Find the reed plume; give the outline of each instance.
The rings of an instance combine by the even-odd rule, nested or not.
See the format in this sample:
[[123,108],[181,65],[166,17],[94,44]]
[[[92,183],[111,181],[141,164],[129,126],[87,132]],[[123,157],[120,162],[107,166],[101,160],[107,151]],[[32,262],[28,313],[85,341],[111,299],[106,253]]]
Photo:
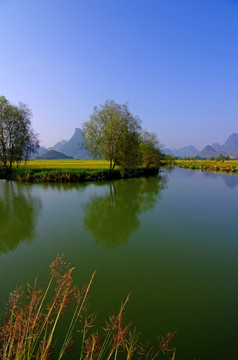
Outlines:
[[[95,331],[95,314],[89,312],[89,294],[95,275],[94,271],[88,283],[81,288],[75,287],[73,283],[73,274],[74,268],[70,266],[65,254],[61,255],[58,254],[56,258],[50,265],[50,280],[45,290],[40,289],[36,279],[33,285],[27,284],[25,287],[21,286],[10,293],[5,315],[0,326],[0,360],[45,360],[50,358],[52,353],[59,360],[67,354],[73,347],[78,348],[78,360],[115,360],[120,359],[123,353],[123,359],[130,360],[134,359],[153,360],[157,359],[161,354],[168,355],[173,351],[172,360],[175,360],[175,350],[170,346],[176,333],[170,333],[166,336],[158,338],[158,347],[150,346],[145,346],[139,341],[140,336],[135,329],[131,331],[131,322],[125,322],[125,307],[129,300],[129,294],[122,304],[116,316],[110,316],[103,329]],[[58,357],[54,347],[56,340],[56,330],[60,319],[66,310],[71,311],[72,317],[59,350]]]

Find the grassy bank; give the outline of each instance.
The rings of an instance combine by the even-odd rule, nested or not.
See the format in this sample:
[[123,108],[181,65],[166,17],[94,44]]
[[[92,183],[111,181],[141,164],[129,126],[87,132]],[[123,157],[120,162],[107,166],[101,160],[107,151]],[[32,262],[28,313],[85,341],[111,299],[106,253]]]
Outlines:
[[237,173],[238,175],[238,160],[221,161],[209,160],[175,160],[170,163],[173,166],[191,170],[208,171],[216,172],[231,173]]
[[[60,183],[74,182],[97,181],[110,180],[115,179],[147,176],[156,175],[158,172],[158,167],[153,167],[147,168],[141,167],[129,169],[122,171],[118,169],[111,171],[108,169],[74,169],[70,168],[60,169],[54,169],[50,168],[46,169],[34,168],[24,168],[19,167],[18,169],[14,168],[11,175],[11,179],[20,182],[27,182],[38,183],[42,182],[47,183],[51,183],[55,182]],[[0,178],[7,178],[3,170],[2,173],[0,171]]]

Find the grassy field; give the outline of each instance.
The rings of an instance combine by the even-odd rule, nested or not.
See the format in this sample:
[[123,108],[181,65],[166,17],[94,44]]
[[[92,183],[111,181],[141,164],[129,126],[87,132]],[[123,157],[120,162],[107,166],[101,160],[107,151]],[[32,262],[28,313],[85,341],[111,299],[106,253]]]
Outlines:
[[0,179],[16,180],[22,182],[74,182],[97,181],[109,180],[134,177],[150,176],[157,175],[159,168],[157,167],[153,167],[147,168],[142,166],[128,169],[121,169],[117,167],[112,171],[110,171],[109,162],[104,160],[34,160],[26,162],[21,162],[18,167],[15,165],[10,173],[3,168],[0,168]]
[[172,165],[174,165],[178,167],[187,169],[192,170],[209,171],[220,172],[233,173],[237,173],[238,175],[238,160],[221,161],[209,160],[176,160],[172,162]]
[[[28,170],[39,170],[37,169],[46,170],[62,169],[75,170],[109,170],[109,161],[101,160],[31,160],[26,163],[22,161],[19,166],[19,170],[23,169]],[[210,171],[232,173],[238,173],[238,160],[221,161],[209,160],[174,160],[170,164],[178,167],[187,169],[191,170]]]
[[25,162],[21,162],[19,166],[20,168],[35,169],[109,169],[109,161],[101,160],[30,160],[32,161],[28,161],[25,165]]

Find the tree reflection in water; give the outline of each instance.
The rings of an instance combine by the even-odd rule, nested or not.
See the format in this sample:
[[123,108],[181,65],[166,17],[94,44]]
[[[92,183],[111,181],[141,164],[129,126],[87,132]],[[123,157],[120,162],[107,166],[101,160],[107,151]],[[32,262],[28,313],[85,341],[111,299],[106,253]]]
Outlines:
[[96,240],[96,243],[101,243],[108,248],[112,249],[124,243],[126,243],[130,235],[139,228],[140,224],[139,214],[140,215],[148,210],[153,209],[157,202],[161,192],[165,187],[167,183],[167,179],[165,177],[157,176],[145,178],[138,178],[114,181],[108,185],[108,193],[104,195],[94,196],[83,206],[84,218],[84,225],[86,230],[91,231]]
[[35,236],[35,222],[41,208],[41,203],[39,199],[32,195],[32,187],[30,186],[14,183],[15,182],[0,181],[0,253],[6,253],[16,249],[21,242],[25,241],[30,243]]

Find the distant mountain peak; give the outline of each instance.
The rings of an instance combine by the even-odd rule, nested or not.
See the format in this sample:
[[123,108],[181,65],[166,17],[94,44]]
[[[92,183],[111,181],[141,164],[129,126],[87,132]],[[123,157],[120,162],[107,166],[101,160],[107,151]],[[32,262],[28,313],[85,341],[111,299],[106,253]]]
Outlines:
[[221,147],[222,146],[218,143],[214,143],[211,145],[216,151],[220,151],[219,150]]
[[67,159],[73,159],[73,157],[72,156],[68,156],[62,153],[55,150],[49,150],[49,151],[43,154],[43,155],[37,158],[41,159],[50,160]]
[[222,147],[222,150],[226,152],[226,153],[230,153],[234,152],[238,150],[238,133],[234,133],[230,135]]
[[60,150],[61,147],[66,143],[68,142],[66,140],[62,140],[58,142],[54,145],[54,146],[49,148],[48,150],[56,150],[56,151]]
[[172,152],[170,149],[166,149],[163,151],[167,154],[171,154],[175,156],[182,157],[192,157],[197,155],[199,151],[192,145],[191,145],[176,149],[172,149]]
[[83,132],[81,128],[75,128],[75,133],[73,134],[83,134]]
[[232,139],[232,140],[236,139],[237,141],[238,137],[238,133],[233,133],[228,137],[227,141]]
[[204,147],[202,151],[205,151],[203,150],[208,151],[216,152],[216,150],[210,145],[208,145]]
[[202,158],[204,158],[215,157],[217,154],[217,152],[212,146],[208,145],[206,146],[205,146],[201,152],[200,151],[198,155]]
[[72,136],[65,144],[61,146],[58,150],[59,151],[69,156],[73,156],[76,159],[90,159],[91,157],[89,152],[85,149],[84,140],[85,140],[84,135],[82,129],[78,128],[75,128],[74,134]]

